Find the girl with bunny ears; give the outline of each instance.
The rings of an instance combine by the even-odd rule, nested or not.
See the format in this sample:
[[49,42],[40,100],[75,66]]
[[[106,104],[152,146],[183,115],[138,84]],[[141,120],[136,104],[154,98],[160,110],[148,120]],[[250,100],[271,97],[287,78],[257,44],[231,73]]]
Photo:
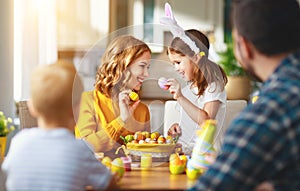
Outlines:
[[227,78],[225,72],[219,65],[208,59],[209,41],[205,35],[199,31],[194,29],[184,31],[177,23],[172,12],[170,5],[166,2],[165,9],[165,17],[161,18],[161,23],[169,26],[170,30],[174,37],[168,49],[167,54],[175,69],[188,83],[188,85],[182,89],[179,82],[175,79],[168,79],[166,85],[170,86],[169,91],[173,94],[173,98],[177,101],[180,106],[180,112],[181,116],[179,124],[177,123],[173,124],[168,130],[168,134],[172,136],[179,136],[179,140],[178,142],[182,144],[183,152],[190,155],[196,140],[196,130],[198,130],[203,122],[208,119],[216,119],[218,123],[218,129],[215,138],[215,147],[219,148],[221,141],[220,137],[223,133],[221,128],[224,120],[227,96],[224,88],[227,82]]

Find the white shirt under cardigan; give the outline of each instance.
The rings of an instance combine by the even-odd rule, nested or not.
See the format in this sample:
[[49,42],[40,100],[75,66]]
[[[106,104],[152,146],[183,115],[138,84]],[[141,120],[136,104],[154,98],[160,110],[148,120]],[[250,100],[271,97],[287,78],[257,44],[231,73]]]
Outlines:
[[[192,88],[188,85],[182,89],[182,94],[195,105],[202,110],[205,104],[205,103],[217,100],[221,102],[221,105],[215,119],[217,120],[217,129],[215,137],[214,147],[218,150],[223,139],[219,135],[223,134],[222,132],[222,128],[225,116],[226,106],[226,100],[227,98],[225,90],[221,90],[221,88],[214,83],[211,83],[206,89],[203,95],[199,97],[196,95],[198,91],[197,88]],[[182,107],[178,104],[177,104],[179,108],[180,112],[180,120],[179,124],[182,131],[182,135],[179,138],[178,142],[182,144],[183,152],[188,155],[191,155],[194,146],[197,138],[196,131],[201,127],[191,119]]]
[[20,131],[12,140],[10,148],[2,166],[2,170],[7,174],[7,180],[6,184],[7,190],[50,191],[80,191],[85,190],[85,185],[91,185],[95,189],[105,189],[108,185],[112,176],[108,169],[95,158],[94,154],[83,140],[75,139],[74,135],[65,128],[59,128],[51,130],[47,130],[39,128],[31,128]]

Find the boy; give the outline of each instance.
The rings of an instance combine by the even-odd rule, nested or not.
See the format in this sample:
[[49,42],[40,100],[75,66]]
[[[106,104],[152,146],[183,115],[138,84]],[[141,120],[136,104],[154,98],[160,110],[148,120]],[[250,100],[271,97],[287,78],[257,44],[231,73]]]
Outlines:
[[105,189],[113,179],[109,170],[96,159],[93,152],[89,148],[83,140],[76,140],[73,134],[75,125],[76,114],[79,106],[80,98],[83,88],[81,81],[76,75],[76,71],[72,64],[62,61],[56,63],[40,67],[34,70],[31,79],[31,100],[29,100],[28,105],[31,114],[37,118],[39,128],[24,129],[13,138],[9,152],[3,163],[2,168],[7,176],[6,186],[8,190],[62,190],[66,191],[85,190],[86,186],[91,186],[95,189]]

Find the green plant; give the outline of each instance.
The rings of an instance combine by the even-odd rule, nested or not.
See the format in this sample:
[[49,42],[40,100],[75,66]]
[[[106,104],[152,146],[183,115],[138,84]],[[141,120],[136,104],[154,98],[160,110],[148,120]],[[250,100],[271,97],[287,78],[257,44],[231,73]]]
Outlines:
[[8,118],[6,117],[2,111],[0,111],[0,137],[3,137],[10,133],[11,131],[15,130],[14,124],[13,126],[12,124],[12,119],[8,117]]
[[227,43],[226,44],[227,47],[226,50],[222,52],[218,52],[220,59],[219,63],[224,70],[228,77],[229,76],[246,76],[246,73],[242,67],[240,66],[235,57],[233,49],[233,43],[231,42]]

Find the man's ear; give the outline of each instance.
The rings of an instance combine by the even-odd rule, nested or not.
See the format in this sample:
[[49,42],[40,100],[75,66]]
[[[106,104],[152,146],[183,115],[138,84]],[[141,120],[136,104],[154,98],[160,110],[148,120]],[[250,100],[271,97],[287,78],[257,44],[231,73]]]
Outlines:
[[253,58],[253,52],[252,45],[247,39],[240,35],[239,34],[236,29],[233,29],[232,34],[233,39],[234,43],[234,52],[235,56],[239,61],[244,60],[248,60]]
[[249,60],[251,60],[253,57],[253,52],[252,45],[248,40],[243,37],[240,37],[240,48],[243,53],[244,57]]
[[27,104],[29,111],[32,116],[36,118],[37,116],[38,118],[38,114],[35,108],[34,107],[31,99],[30,98],[27,102]]

